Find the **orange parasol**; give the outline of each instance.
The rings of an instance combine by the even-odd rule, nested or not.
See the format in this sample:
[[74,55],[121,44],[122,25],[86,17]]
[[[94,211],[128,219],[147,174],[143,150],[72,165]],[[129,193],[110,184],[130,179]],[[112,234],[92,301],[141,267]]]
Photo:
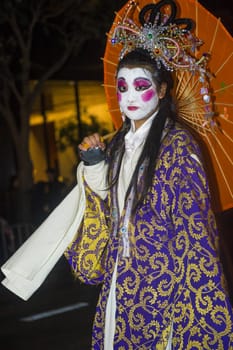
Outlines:
[[[200,94],[201,85],[199,77],[187,71],[176,71],[177,82],[175,90],[180,119],[196,132],[204,146],[204,154],[208,153],[207,169],[213,190],[215,210],[220,211],[233,207],[233,96],[233,38],[227,31],[221,22],[199,3],[195,0],[188,0],[184,1],[180,0],[177,4],[178,12],[178,17],[185,18],[191,18],[196,24],[194,31],[196,36],[202,40],[203,44],[195,54],[197,58],[202,56],[204,52],[210,54],[209,66],[209,71],[212,73],[210,77],[210,85],[214,103],[215,121],[213,125],[206,123],[204,102]],[[115,127],[118,128],[121,124],[121,115],[118,106],[115,84],[115,73],[122,47],[119,45],[112,45],[111,38],[115,28],[124,15],[131,1],[130,0],[116,14],[113,24],[109,32],[104,57],[104,82],[106,97],[109,108]],[[136,9],[132,15],[131,19],[139,26],[140,25],[138,15],[142,8],[150,3],[157,4],[159,0],[138,0]],[[170,11],[169,7],[165,5],[163,9],[165,13]]]

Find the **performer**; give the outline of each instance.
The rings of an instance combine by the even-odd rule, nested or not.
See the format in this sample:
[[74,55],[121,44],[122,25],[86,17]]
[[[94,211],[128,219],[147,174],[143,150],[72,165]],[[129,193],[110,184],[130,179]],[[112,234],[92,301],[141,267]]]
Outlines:
[[[162,66],[158,69],[156,62],[146,50],[138,49],[129,53],[120,61],[117,76],[117,87],[119,104],[125,120],[122,127],[107,147],[105,160],[93,165],[86,165],[84,171],[85,179],[92,191],[91,197],[99,196],[104,200],[108,196],[110,224],[109,229],[110,240],[107,247],[105,273],[100,280],[103,284],[97,308],[93,331],[93,349],[195,349],[230,349],[233,344],[233,316],[231,306],[223,285],[223,272],[219,261],[217,244],[218,238],[214,216],[211,210],[210,195],[199,148],[192,135],[177,122],[171,96],[172,80],[171,73]],[[95,134],[85,138],[79,147],[85,157],[86,146],[106,148],[99,135]],[[73,250],[76,246],[76,241],[67,253],[68,259],[75,266]]]
[[[155,19],[155,24],[145,23],[137,36],[138,28],[130,20],[121,22],[113,34],[112,43],[116,45],[119,41],[123,46],[116,74],[116,86],[119,105],[123,118],[123,125],[109,144],[105,145],[99,134],[87,136],[79,146],[85,164],[84,173],[87,188],[86,192],[90,202],[101,200],[109,228],[109,240],[105,257],[104,273],[98,278],[103,285],[100,295],[93,328],[93,349],[207,349],[230,349],[233,345],[233,317],[232,308],[225,290],[223,273],[218,254],[218,235],[214,216],[211,207],[211,199],[201,153],[199,147],[191,133],[179,123],[171,93],[173,86],[172,69],[176,68],[186,70],[199,69],[205,85],[206,61],[200,68],[182,45],[182,36],[185,32],[185,40],[196,41],[187,33],[193,24],[185,18],[186,28],[177,40],[178,29],[176,25],[166,27],[166,35],[160,25],[164,20],[160,12],[153,15],[152,6],[158,11],[160,4],[145,7],[140,13],[142,25],[148,13]],[[77,275],[76,253],[79,243],[80,234],[65,254]],[[88,163],[88,150],[96,148],[106,152],[106,157],[98,162],[98,157]],[[85,232],[99,227],[97,214],[94,212],[89,216],[95,219],[83,224]],[[155,42],[168,36],[166,51],[155,50]],[[179,54],[175,55],[173,50],[178,48]]]
[[[109,231],[109,239],[106,250],[104,264],[104,273],[89,283],[103,283],[97,307],[93,330],[92,348],[96,350],[127,349],[180,349],[233,349],[233,317],[232,308],[224,284],[224,277],[218,254],[218,236],[207,180],[199,147],[192,134],[176,120],[179,119],[171,94],[173,83],[171,67],[179,64],[179,69],[193,69],[194,61],[183,52],[175,61],[167,60],[166,53],[158,54],[151,45],[148,28],[158,34],[158,29],[147,25],[143,26],[146,33],[141,33],[138,40],[131,20],[127,29],[125,25],[119,25],[119,30],[115,32],[112,42],[116,44],[118,40],[124,44],[116,74],[116,86],[119,105],[123,119],[123,125],[107,146],[98,133],[84,138],[79,146],[81,155],[84,161],[84,176],[86,184],[86,196],[91,203],[101,200]],[[66,255],[75,273],[79,276],[76,259],[81,233],[67,251]],[[95,220],[84,222],[84,232],[95,230],[95,221],[98,227],[98,214],[94,211],[88,215]],[[101,157],[88,159],[88,150],[101,150]],[[172,37],[173,47],[180,45],[173,39],[177,33],[172,32],[174,26],[169,28]],[[206,69],[203,65],[201,73]]]

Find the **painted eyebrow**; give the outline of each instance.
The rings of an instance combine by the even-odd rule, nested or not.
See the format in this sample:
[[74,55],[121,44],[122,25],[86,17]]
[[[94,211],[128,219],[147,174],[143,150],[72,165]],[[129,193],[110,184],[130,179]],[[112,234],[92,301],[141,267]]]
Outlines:
[[136,82],[141,81],[145,81],[151,84],[152,84],[151,80],[147,78],[143,77],[138,77],[137,79],[136,77],[134,81]]
[[[138,77],[134,79],[136,80],[134,81],[141,80],[145,80],[151,83],[151,80],[149,78],[143,77]],[[123,77],[118,77],[117,80],[125,80],[123,81],[127,80]]]
[[[134,87],[135,86],[139,84],[143,84],[144,83],[149,85],[147,86],[151,86],[152,84],[151,80],[147,78],[142,77],[138,77],[137,79],[136,77],[133,83]],[[117,79],[117,83],[123,83],[127,84],[126,79],[124,77],[120,77]]]

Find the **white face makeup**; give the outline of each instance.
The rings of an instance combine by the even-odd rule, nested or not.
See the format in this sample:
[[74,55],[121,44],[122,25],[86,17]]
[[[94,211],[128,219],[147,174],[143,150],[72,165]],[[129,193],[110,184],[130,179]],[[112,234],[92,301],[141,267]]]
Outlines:
[[148,70],[140,68],[121,68],[118,73],[117,78],[117,94],[118,98],[119,106],[122,112],[130,119],[136,121],[145,120],[152,116],[156,110],[158,106],[159,99],[156,87],[153,81],[151,73]]

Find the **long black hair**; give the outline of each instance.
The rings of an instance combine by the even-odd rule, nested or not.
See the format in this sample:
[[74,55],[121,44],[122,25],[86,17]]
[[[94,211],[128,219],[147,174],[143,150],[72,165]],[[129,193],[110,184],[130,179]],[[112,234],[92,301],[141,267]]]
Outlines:
[[[155,59],[153,59],[147,51],[143,49],[136,49],[125,56],[119,63],[117,73],[122,67],[131,68],[142,68],[150,71],[158,92],[159,92],[163,84],[166,86],[166,92],[163,98],[160,99],[158,112],[151,125],[148,135],[134,171],[128,190],[126,194],[126,199],[129,194],[132,187],[134,188],[133,211],[134,213],[138,205],[138,204],[142,202],[152,185],[156,163],[161,143],[162,136],[166,122],[169,121],[169,127],[173,128],[176,118],[175,105],[171,93],[173,86],[173,80],[172,73],[165,69],[162,65],[159,68]],[[108,176],[110,187],[117,184],[120,171],[121,162],[125,149],[124,137],[130,128],[130,122],[127,117],[121,128],[113,139],[107,152],[108,154],[109,169]],[[148,162],[143,175],[143,188],[138,191],[137,184],[139,174],[139,170],[144,161]],[[112,169],[116,159],[116,154],[118,154],[120,158],[116,175],[113,179],[112,177]]]

